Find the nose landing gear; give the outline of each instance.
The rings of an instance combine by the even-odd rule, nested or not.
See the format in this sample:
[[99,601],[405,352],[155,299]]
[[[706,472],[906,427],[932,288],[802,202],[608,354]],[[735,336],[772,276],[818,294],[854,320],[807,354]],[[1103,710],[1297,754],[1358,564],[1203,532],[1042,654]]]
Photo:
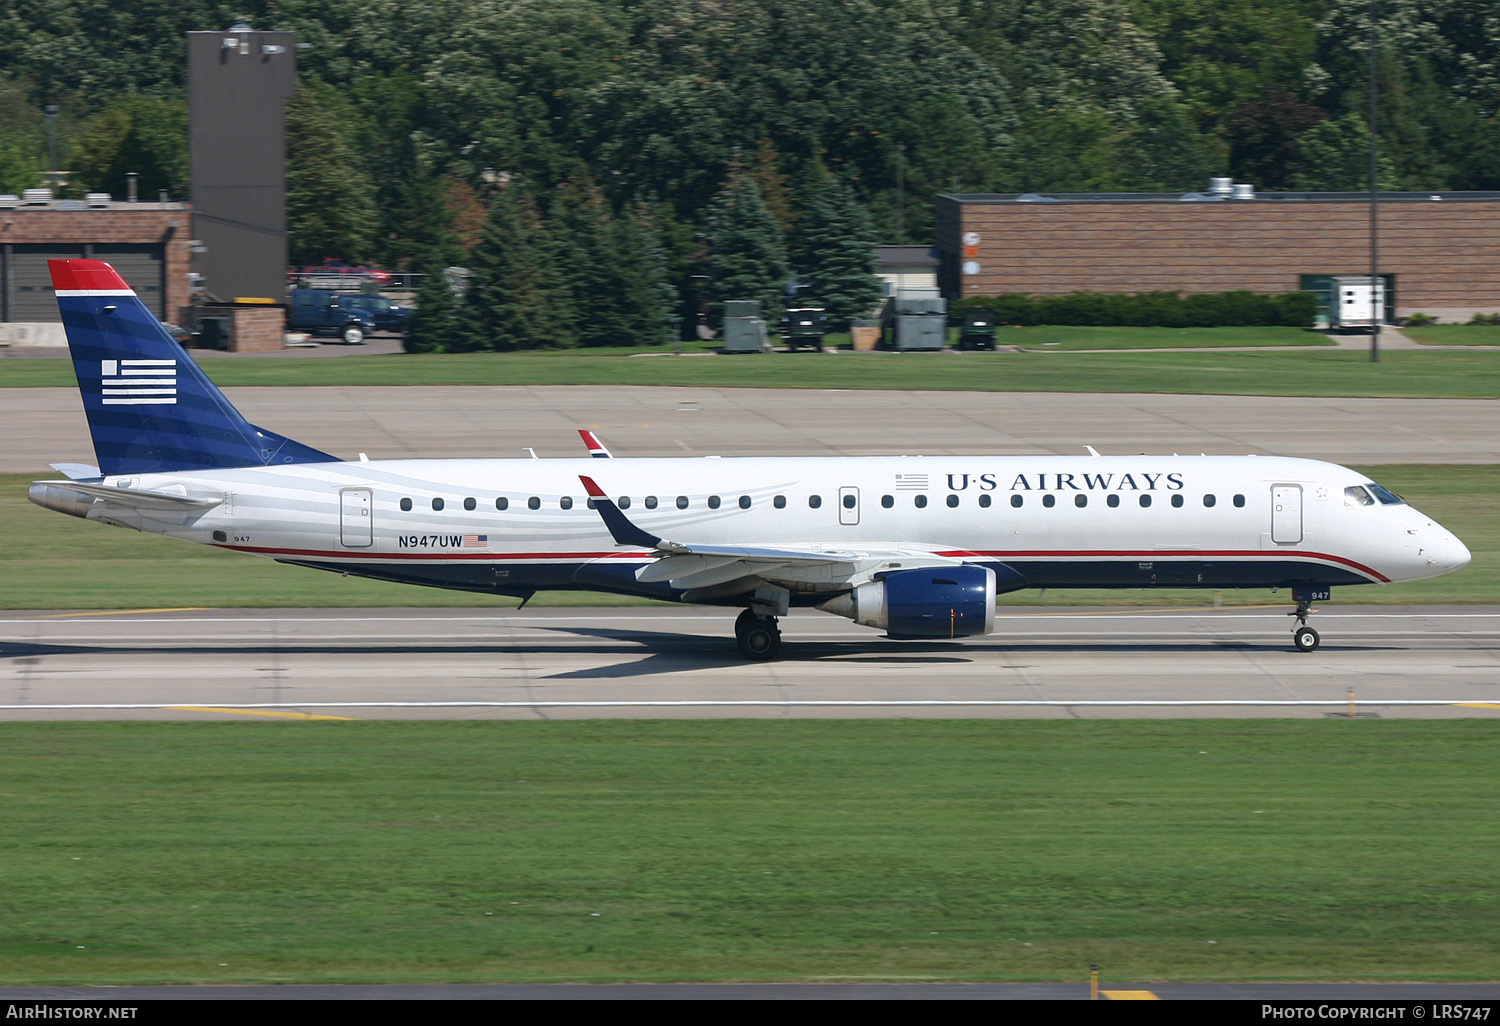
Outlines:
[[1331,589],[1325,588],[1293,588],[1293,596],[1297,603],[1297,610],[1286,615],[1295,617],[1297,622],[1293,629],[1293,642],[1298,651],[1311,652],[1319,648],[1320,638],[1318,632],[1307,624],[1312,602],[1330,599]]

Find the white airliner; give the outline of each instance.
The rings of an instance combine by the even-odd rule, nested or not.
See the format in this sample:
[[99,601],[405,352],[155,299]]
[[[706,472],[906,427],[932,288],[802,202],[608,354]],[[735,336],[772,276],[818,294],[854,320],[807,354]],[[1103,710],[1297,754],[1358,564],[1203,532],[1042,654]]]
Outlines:
[[1308,652],[1320,643],[1306,616],[1334,585],[1382,584],[1433,577],[1465,566],[1471,554],[1454,535],[1361,474],[1323,461],[1257,456],[1080,456],[788,458],[614,458],[589,434],[590,458],[345,461],[246,422],[108,264],[94,260],[54,260],[50,265],[99,465],[55,464],[70,479],[36,482],[28,492],[32,502],[69,515],[330,571],[399,582],[528,598],[538,589],[584,589],[743,608],[734,631],[746,658],[771,659],[781,648],[777,619],[793,606],[815,606],[900,638],[955,638],[989,633],[995,625],[995,595],[1025,588],[1289,588],[1296,603],[1293,644]]

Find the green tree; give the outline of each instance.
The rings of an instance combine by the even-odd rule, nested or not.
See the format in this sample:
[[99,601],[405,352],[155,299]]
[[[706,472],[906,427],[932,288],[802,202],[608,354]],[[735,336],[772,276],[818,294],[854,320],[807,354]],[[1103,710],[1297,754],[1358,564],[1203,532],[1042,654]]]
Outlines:
[[873,231],[868,213],[858,204],[850,186],[825,172],[816,183],[800,223],[794,246],[795,264],[799,279],[812,285],[830,320],[837,324],[845,324],[854,318],[866,316],[882,295],[882,282],[875,273],[878,265]]
[[466,342],[462,306],[446,274],[448,267],[452,266],[453,247],[439,244],[430,248],[418,264],[423,276],[417,290],[415,309],[406,329],[403,346],[407,352],[441,352],[464,348]]
[[506,350],[565,347],[575,345],[573,300],[554,264],[554,251],[544,233],[536,200],[525,192],[520,179],[512,179],[493,201],[485,234],[470,258],[471,277],[464,305],[465,333],[459,347],[471,350]]
[[709,264],[709,294],[717,305],[727,300],[760,300],[761,316],[772,323],[780,316],[785,287],[790,275],[781,229],[765,205],[754,179],[747,174],[739,173],[727,184],[709,214],[706,236]]
[[330,88],[305,80],[286,108],[286,197],[290,255],[293,263],[310,264],[329,257],[362,263],[371,247],[377,218],[373,186],[363,169],[363,162],[346,131],[347,121],[339,114],[344,105]]
[[129,95],[114,102],[90,119],[70,147],[68,162],[75,173],[74,191],[102,191],[123,199],[128,192],[128,172],[138,173],[139,196],[152,199],[163,189],[170,197],[187,197],[189,186],[188,115],[186,103]]

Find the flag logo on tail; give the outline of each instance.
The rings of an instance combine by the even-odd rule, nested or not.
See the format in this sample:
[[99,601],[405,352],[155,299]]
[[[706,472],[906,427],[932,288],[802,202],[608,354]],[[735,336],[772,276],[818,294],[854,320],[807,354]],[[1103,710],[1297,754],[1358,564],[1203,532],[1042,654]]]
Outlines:
[[101,361],[101,390],[103,405],[176,405],[177,372],[175,359],[121,359]]

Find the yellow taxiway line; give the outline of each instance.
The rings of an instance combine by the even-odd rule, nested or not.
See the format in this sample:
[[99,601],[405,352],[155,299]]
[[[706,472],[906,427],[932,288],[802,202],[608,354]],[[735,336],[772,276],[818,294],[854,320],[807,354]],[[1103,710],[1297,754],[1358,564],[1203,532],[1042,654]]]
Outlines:
[[299,712],[255,710],[213,707],[171,706],[166,708],[175,711],[188,711],[274,717],[307,720],[338,720],[349,721],[357,718],[350,717],[312,714]]

